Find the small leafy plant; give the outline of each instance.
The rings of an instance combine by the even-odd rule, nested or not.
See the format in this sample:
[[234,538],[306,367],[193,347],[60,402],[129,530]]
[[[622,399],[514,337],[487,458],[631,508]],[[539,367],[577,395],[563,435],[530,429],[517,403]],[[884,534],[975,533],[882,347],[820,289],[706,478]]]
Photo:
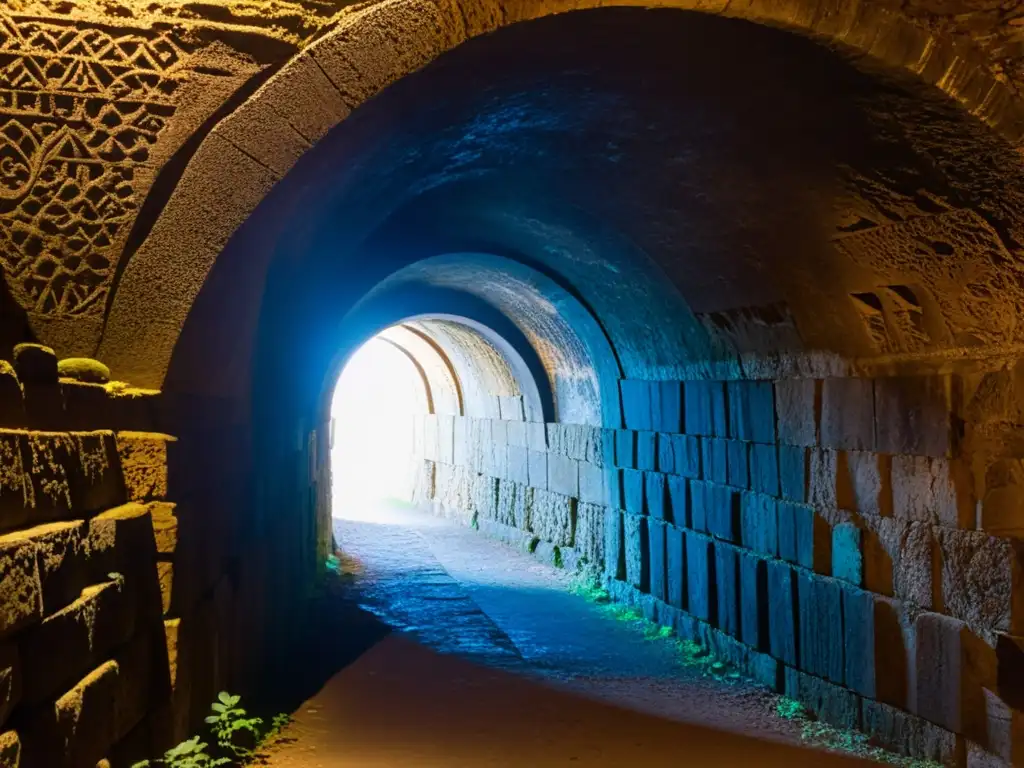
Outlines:
[[269,727],[265,731],[263,718],[251,716],[240,705],[240,697],[222,691],[211,707],[211,714],[204,719],[215,742],[214,748],[199,736],[195,736],[166,751],[162,758],[134,763],[132,768],[153,768],[158,764],[170,768],[218,768],[224,766],[242,766],[250,764],[258,755],[259,746],[277,737],[290,720],[288,714],[280,714],[273,718]]

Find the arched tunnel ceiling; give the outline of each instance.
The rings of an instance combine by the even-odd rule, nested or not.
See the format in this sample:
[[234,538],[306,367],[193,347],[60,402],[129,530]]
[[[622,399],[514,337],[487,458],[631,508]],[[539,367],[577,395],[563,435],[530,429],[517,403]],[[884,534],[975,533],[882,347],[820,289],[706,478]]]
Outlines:
[[790,354],[807,348],[857,356],[931,352],[1021,341],[1016,319],[1024,300],[1019,278],[1023,237],[1024,185],[1019,154],[945,97],[911,82],[870,78],[810,41],[747,23],[670,10],[611,9],[574,13],[519,25],[468,42],[364,105],[300,163],[298,176],[306,187],[308,251],[332,260],[352,290],[361,278],[364,291],[403,263],[437,253],[471,249],[511,256],[544,271],[579,295],[605,325],[628,377],[688,375],[694,363],[731,357],[730,352]]

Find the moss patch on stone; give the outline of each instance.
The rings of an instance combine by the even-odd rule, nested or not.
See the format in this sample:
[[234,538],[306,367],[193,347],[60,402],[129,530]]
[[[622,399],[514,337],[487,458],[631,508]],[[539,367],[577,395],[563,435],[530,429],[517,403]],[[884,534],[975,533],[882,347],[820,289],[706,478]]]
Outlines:
[[58,362],[58,372],[59,376],[86,383],[105,384],[110,381],[110,371],[108,367],[99,361],[88,358],[67,358]]

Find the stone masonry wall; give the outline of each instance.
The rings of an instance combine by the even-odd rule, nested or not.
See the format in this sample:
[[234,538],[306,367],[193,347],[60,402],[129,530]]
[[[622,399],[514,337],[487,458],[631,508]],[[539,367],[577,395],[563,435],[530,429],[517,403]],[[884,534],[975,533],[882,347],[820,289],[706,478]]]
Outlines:
[[613,597],[641,606],[649,617],[699,640],[764,683],[798,700],[831,724],[862,729],[889,748],[955,765],[1024,764],[1024,652],[1024,562],[1018,535],[1024,527],[1024,474],[1012,369],[978,374],[764,381],[620,382],[626,430],[455,417],[427,417],[420,433],[425,467],[418,494],[442,511],[509,539],[510,530],[542,552],[560,548],[555,562],[600,564]]
[[118,767],[148,756],[184,735],[195,716],[189,709],[188,682],[202,679],[215,692],[226,676],[215,667],[231,654],[201,647],[201,642],[226,642],[215,629],[227,595],[217,585],[220,572],[203,547],[193,514],[168,500],[168,457],[174,453],[175,439],[156,430],[163,419],[160,393],[58,377],[56,358],[44,348],[17,349],[15,365],[0,360],[0,766],[94,767],[103,759]]

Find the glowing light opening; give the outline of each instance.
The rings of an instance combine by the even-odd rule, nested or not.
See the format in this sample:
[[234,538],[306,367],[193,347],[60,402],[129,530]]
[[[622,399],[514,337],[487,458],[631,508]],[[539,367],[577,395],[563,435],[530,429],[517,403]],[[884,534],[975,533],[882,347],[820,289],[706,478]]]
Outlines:
[[414,479],[414,416],[427,413],[427,392],[419,372],[407,353],[377,335],[358,349],[345,366],[336,385],[332,400],[333,442],[331,451],[333,494],[332,515],[348,519],[376,519],[388,501],[411,502]]

